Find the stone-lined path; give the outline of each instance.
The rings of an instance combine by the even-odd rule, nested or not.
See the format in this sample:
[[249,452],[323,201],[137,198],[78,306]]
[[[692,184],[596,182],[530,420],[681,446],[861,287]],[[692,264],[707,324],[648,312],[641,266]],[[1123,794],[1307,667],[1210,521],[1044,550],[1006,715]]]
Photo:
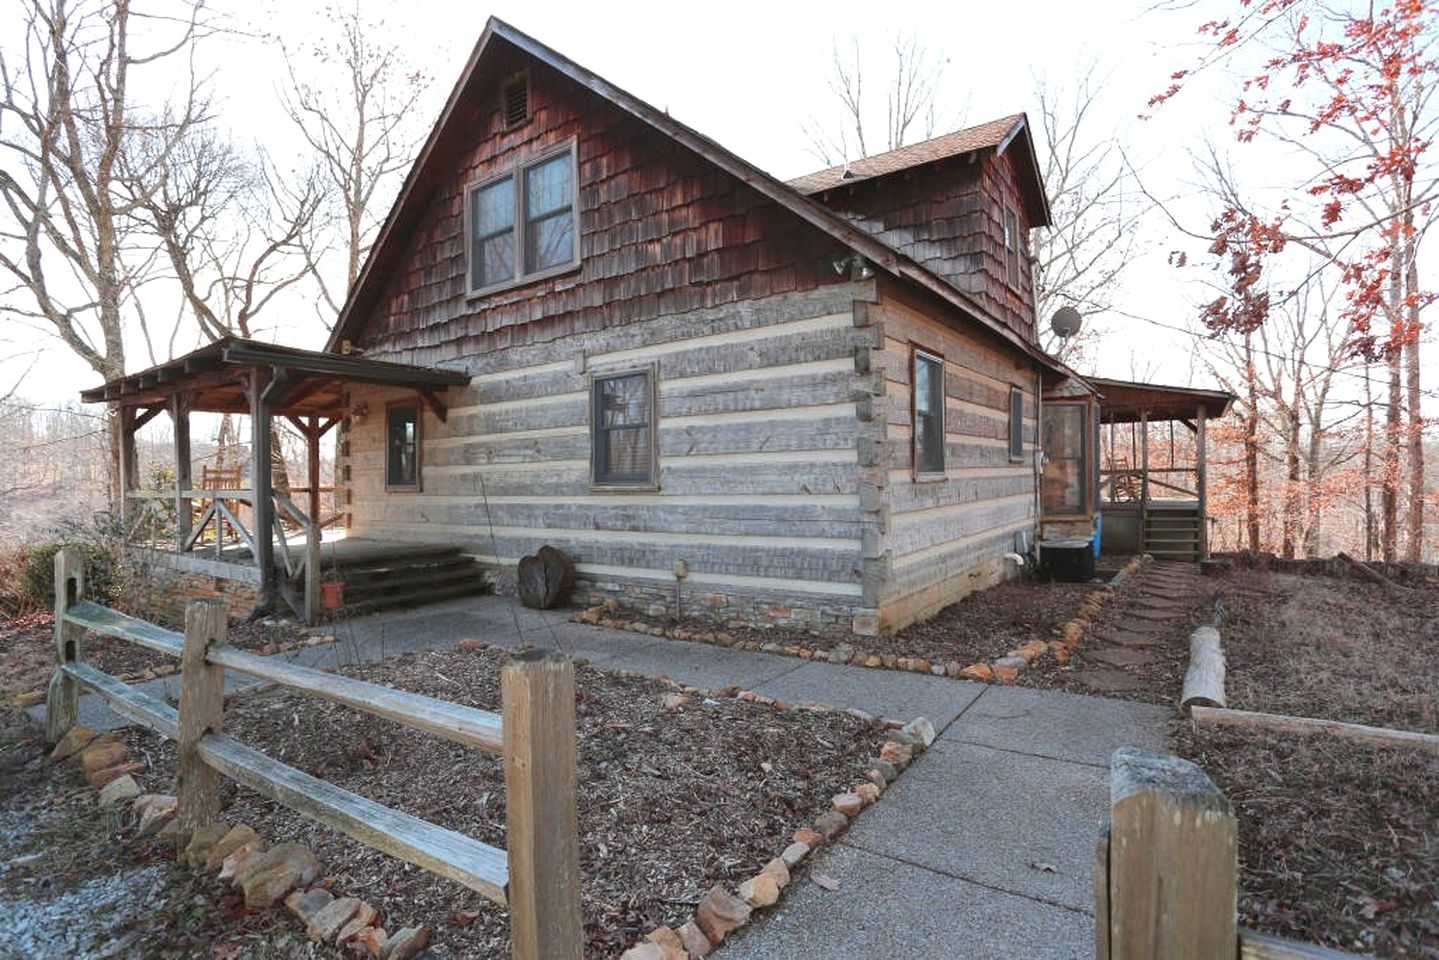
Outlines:
[[[814,958],[818,960],[886,956],[918,960],[966,958],[1088,958],[1093,952],[1092,857],[1096,835],[1108,811],[1108,756],[1121,744],[1161,749],[1167,744],[1170,710],[1144,704],[839,665],[645,636],[570,623],[567,613],[527,611],[501,597],[483,597],[409,611],[379,614],[335,626],[338,643],[296,651],[290,658],[320,668],[449,646],[469,637],[500,645],[531,644],[559,649],[603,668],[632,670],[711,688],[734,684],[795,702],[815,700],[897,718],[928,717],[941,735],[842,839],[816,856],[812,866],[841,882],[832,893],[806,881],[790,890],[777,910],[717,952],[720,958]],[[100,729],[121,723],[91,697],[82,698],[81,721]],[[178,678],[169,677],[139,685],[156,695],[178,697]],[[255,685],[230,671],[226,686],[236,690]]]

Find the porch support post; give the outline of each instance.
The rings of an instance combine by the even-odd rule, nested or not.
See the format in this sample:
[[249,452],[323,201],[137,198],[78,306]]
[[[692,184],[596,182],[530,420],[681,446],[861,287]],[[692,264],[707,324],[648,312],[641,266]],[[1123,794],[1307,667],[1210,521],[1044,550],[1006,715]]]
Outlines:
[[321,462],[320,447],[320,418],[316,416],[308,419],[305,434],[307,442],[307,466],[309,491],[308,514],[312,524],[320,524],[320,466]]
[[1196,457],[1198,504],[1198,542],[1200,559],[1209,558],[1207,511],[1206,409],[1201,403],[1198,409],[1196,419]]
[[137,410],[134,406],[124,405],[120,409],[120,515],[128,533],[128,526],[134,514],[130,493],[138,488],[138,465],[135,442]]
[[190,403],[188,397],[178,393],[171,396],[169,411],[173,421],[175,471],[176,551],[180,551],[188,540],[193,527],[192,500],[186,495],[193,487],[191,468]]
[[276,591],[274,564],[271,440],[271,408],[265,396],[271,379],[271,371],[265,367],[257,366],[252,369],[250,395],[252,442],[253,534],[256,563],[261,570],[262,603],[270,603]]
[[1147,550],[1148,544],[1147,518],[1149,507],[1149,442],[1147,409],[1141,409],[1139,418],[1140,440],[1141,476],[1140,517],[1141,550]]

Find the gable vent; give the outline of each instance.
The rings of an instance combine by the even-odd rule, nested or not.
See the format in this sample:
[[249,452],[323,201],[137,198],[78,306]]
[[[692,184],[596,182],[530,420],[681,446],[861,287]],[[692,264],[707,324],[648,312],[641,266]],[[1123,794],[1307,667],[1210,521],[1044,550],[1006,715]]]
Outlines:
[[529,91],[527,78],[521,77],[510,82],[503,88],[501,108],[504,127],[510,129],[523,124],[529,119]]

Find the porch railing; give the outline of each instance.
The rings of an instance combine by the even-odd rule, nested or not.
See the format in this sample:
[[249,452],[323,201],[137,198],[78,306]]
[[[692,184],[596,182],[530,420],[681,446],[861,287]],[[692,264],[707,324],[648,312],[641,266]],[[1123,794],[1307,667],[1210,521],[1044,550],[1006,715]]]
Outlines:
[[1199,500],[1199,474],[1197,468],[1192,467],[1100,469],[1101,490],[1106,503],[1113,504],[1146,502],[1155,499]]
[[[226,647],[227,618],[222,603],[198,600],[188,605],[183,635],[85,600],[81,554],[63,549],[55,557],[55,630],[57,667],[47,694],[46,737],[53,744],[76,722],[80,689],[92,690],[118,714],[178,742],[177,792],[179,825],[188,832],[219,819],[222,775],[366,845],[472,888],[510,911],[512,954],[517,960],[579,960],[584,949],[580,910],[574,666],[557,654],[521,653],[501,670],[501,715]],[[228,668],[503,757],[506,792],[506,849],[500,849],[378,803],[280,762],[222,733],[224,669]],[[85,663],[82,644],[87,630],[130,642],[181,660],[179,710]]]

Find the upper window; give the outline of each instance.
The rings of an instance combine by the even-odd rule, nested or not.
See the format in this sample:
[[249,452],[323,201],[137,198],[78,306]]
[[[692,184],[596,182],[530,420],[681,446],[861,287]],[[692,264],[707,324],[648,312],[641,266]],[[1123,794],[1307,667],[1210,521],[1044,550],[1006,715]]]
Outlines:
[[578,261],[577,212],[573,153],[569,150],[532,162],[516,171],[468,189],[469,249],[469,292],[475,293],[519,281],[542,276],[571,266]]
[[653,486],[656,481],[656,455],[655,451],[653,369],[594,378],[592,388],[592,446],[593,480],[596,485],[623,486]]
[[916,350],[913,357],[913,375],[914,468],[916,473],[943,473],[945,469],[944,426],[944,362],[942,358]]
[[1009,413],[1009,455],[1011,460],[1019,460],[1024,457],[1023,412],[1024,399],[1022,389],[1018,387],[1011,387]]
[[1013,208],[1007,205],[1003,208],[1003,220],[1005,267],[1007,280],[1010,285],[1017,289],[1021,281],[1021,268],[1020,259],[1021,255],[1020,228],[1018,216]]
[[386,488],[394,490],[418,489],[420,485],[419,465],[420,447],[420,411],[418,402],[402,402],[388,405],[386,423]]

